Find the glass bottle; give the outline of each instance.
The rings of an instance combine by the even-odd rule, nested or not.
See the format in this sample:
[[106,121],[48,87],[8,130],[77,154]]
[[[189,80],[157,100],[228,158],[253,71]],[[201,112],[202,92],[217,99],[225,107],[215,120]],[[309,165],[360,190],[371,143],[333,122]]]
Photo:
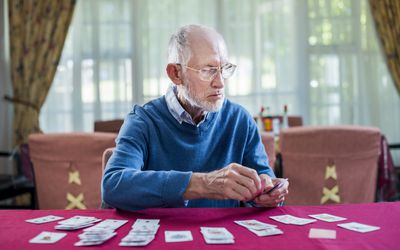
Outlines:
[[280,128],[284,129],[289,127],[288,120],[288,108],[286,104],[284,106],[284,110],[282,118],[282,127]]

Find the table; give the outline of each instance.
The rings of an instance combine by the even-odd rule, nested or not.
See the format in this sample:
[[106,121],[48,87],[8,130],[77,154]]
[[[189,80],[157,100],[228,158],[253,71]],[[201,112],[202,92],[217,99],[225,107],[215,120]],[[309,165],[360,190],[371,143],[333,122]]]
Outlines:
[[[135,212],[127,212],[115,210],[0,210],[0,249],[80,249],[72,245],[79,240],[77,235],[83,230],[65,231],[68,235],[55,244],[31,244],[27,241],[43,231],[55,231],[54,226],[58,222],[52,222],[39,225],[28,223],[23,220],[48,215],[57,215],[67,218],[77,215],[93,216],[103,219],[128,219],[129,222],[117,230],[118,235],[98,247],[83,247],[83,249],[101,248],[106,249],[127,249],[127,247],[119,247],[118,243],[128,232],[136,218],[155,218],[160,219],[160,227],[154,241],[147,246],[138,249],[243,249],[300,249],[304,250],[319,249],[400,249],[400,201],[391,203],[378,203],[316,206],[287,206],[266,209],[262,208],[174,208],[148,209]],[[289,214],[301,217],[318,213],[328,213],[349,219],[342,222],[330,222],[318,221],[304,226],[288,225],[273,221],[268,217],[274,215]],[[243,227],[236,225],[233,220],[255,219],[268,223],[275,224],[284,231],[283,235],[263,237],[258,237]],[[200,230],[200,226],[226,227],[235,237],[235,245],[206,245]],[[194,238],[193,242],[165,243],[164,230],[190,230]],[[379,230],[367,233],[358,233],[337,227],[337,223],[354,222],[382,227]],[[335,229],[337,233],[337,239],[308,239],[309,228]]]

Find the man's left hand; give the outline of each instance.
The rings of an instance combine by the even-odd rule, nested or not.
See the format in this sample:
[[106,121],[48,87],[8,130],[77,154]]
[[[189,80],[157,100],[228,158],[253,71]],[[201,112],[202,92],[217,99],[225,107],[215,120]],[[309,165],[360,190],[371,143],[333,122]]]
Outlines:
[[275,186],[282,182],[282,186],[274,190],[270,193],[267,192],[273,188],[269,185],[265,185],[266,188],[263,193],[255,198],[254,201],[258,206],[269,207],[276,207],[282,202],[285,200],[285,196],[288,194],[288,190],[289,182],[285,179],[280,178],[272,179],[267,175],[261,173],[260,177],[262,182],[267,183],[271,182],[272,181],[273,186]]

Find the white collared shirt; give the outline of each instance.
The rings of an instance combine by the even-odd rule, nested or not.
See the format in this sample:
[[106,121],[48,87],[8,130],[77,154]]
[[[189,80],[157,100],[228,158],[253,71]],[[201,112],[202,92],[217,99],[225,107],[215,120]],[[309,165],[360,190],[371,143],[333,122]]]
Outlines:
[[201,121],[197,124],[194,122],[191,116],[182,106],[179,102],[177,96],[177,87],[173,84],[171,84],[167,91],[165,95],[166,102],[168,107],[168,109],[172,116],[181,124],[184,122],[198,127],[199,126],[205,121],[208,114],[208,112],[204,111],[204,115]]

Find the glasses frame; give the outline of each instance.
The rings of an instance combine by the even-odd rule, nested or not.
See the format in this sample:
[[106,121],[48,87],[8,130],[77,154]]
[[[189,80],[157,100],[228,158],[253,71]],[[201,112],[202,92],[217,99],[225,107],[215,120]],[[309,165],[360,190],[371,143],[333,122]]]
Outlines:
[[[237,65],[231,63],[227,63],[222,66],[218,67],[207,67],[200,69],[196,69],[186,65],[179,64],[177,65],[181,65],[181,66],[196,72],[198,73],[200,79],[204,81],[212,81],[215,79],[219,72],[224,79],[227,79],[231,77],[234,73],[237,67]],[[208,71],[212,69],[216,69],[217,71],[211,77],[210,75],[209,79],[202,77],[201,71]],[[232,73],[227,77],[224,77],[222,72],[224,67],[225,67],[228,66],[233,67]]]

